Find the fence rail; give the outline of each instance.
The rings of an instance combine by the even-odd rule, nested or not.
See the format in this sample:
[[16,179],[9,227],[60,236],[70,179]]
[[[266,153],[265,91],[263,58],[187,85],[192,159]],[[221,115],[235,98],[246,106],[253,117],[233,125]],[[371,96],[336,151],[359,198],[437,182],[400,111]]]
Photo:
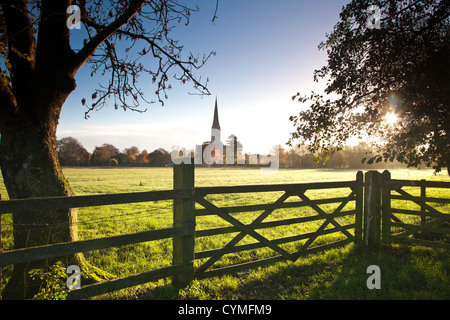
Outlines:
[[[383,211],[382,209],[383,222],[382,235],[383,242],[388,243],[397,242],[409,244],[415,244],[441,248],[450,249],[450,244],[440,241],[434,241],[430,239],[430,234],[436,234],[445,235],[450,233],[450,212],[445,213],[439,208],[430,204],[446,204],[450,203],[450,199],[433,197],[427,197],[427,188],[450,188],[450,182],[443,182],[420,180],[398,180],[390,179],[390,173],[386,171],[382,176]],[[397,201],[405,201],[412,205],[419,206],[421,210],[416,210],[393,207],[392,200]],[[410,192],[403,189],[405,187],[420,188],[420,192],[419,196],[414,196]]]
[[[355,180],[338,182],[210,187],[194,187],[194,165],[184,164],[174,166],[174,190],[119,194],[97,195],[0,201],[0,214],[16,212],[32,212],[36,210],[63,209],[167,200],[173,200],[173,223],[171,228],[152,230],[128,234],[6,251],[0,253],[0,267],[8,265],[145,242],[171,238],[173,242],[173,260],[170,266],[104,282],[84,286],[80,289],[70,291],[68,299],[82,299],[168,277],[177,285],[185,285],[194,278],[202,279],[245,270],[287,260],[294,261],[302,256],[354,242],[372,245],[395,242],[424,244],[448,249],[449,245],[445,243],[435,243],[409,236],[430,231],[447,235],[449,229],[444,227],[450,216],[429,203],[448,204],[450,199],[426,196],[426,188],[450,188],[450,182],[392,180],[388,171],[381,174],[375,171],[358,172]],[[226,194],[267,193],[265,192],[281,192],[273,203],[226,206],[216,205],[208,196]],[[275,253],[271,257],[230,265],[217,267],[216,263],[226,254],[242,252],[267,247]],[[317,221],[321,225],[316,229],[271,240],[260,231],[264,229],[303,224]],[[237,233],[224,247],[195,251],[195,239],[233,233]],[[276,220],[265,221],[275,210],[305,208],[314,213],[293,217],[280,217]],[[214,216],[230,225],[199,230],[196,226],[196,218]],[[314,200],[305,194],[310,190],[346,189],[350,192],[345,196],[330,197],[326,195]],[[345,238],[314,246],[319,236],[340,233]],[[392,207],[392,201],[408,201],[420,206],[419,210]],[[258,216],[250,223],[243,223],[235,213],[253,213]],[[420,217],[420,225],[399,219],[398,215],[403,215]],[[420,196],[414,196],[404,190],[404,186],[421,188]],[[319,205],[337,204],[336,208],[327,211]],[[251,237],[256,242],[239,244],[245,236]],[[295,250],[288,251],[283,245],[296,242]],[[353,222],[343,222],[337,218],[350,217]],[[396,233],[392,233],[392,229],[402,229]],[[194,267],[195,260],[199,266]]]
[[145,242],[185,236],[193,233],[194,226],[183,226],[156,230],[146,231],[142,232],[115,236],[87,240],[83,240],[66,243],[54,244],[22,249],[7,251],[1,254],[0,265],[5,266],[10,264],[14,264],[41,260],[64,256],[82,252],[87,252],[91,251],[140,243]]
[[192,197],[192,191],[186,190],[169,190],[165,191],[155,191],[132,193],[111,194],[93,195],[66,197],[59,197],[37,198],[10,200],[0,202],[0,214],[23,211],[26,212],[30,211],[47,210],[65,209],[87,207],[112,205],[134,203],[178,199],[188,199]]
[[[195,259],[210,258],[194,271],[197,278],[204,278],[248,269],[285,260],[296,261],[300,256],[305,255],[314,251],[325,250],[332,247],[345,244],[361,238],[363,179],[362,172],[358,172],[356,181],[298,184],[223,187],[195,188],[195,201],[204,208],[195,210],[196,216],[216,215],[233,226],[196,231],[196,237],[202,237],[239,232],[231,241],[221,248],[203,251],[195,253]],[[275,191],[285,192],[276,201],[271,204],[218,207],[211,202],[205,199],[205,195],[212,195],[228,193],[259,192],[273,192]],[[261,248],[268,247],[278,254],[277,256],[262,260],[248,262],[237,265],[214,269],[210,269],[223,255]],[[256,231],[261,229],[305,223],[320,220],[325,220],[316,231],[297,235],[270,240]],[[276,209],[297,208],[310,207],[318,214],[293,218],[264,222]],[[350,188],[351,192],[348,196],[322,199],[311,199],[304,194],[309,190],[336,189],[339,188]],[[320,236],[339,232],[343,233],[347,238],[321,246],[310,247],[313,242]],[[251,224],[244,224],[229,214],[241,212],[253,212],[256,211],[263,211]],[[297,251],[289,252],[279,245],[301,240],[307,240]],[[334,218],[342,217],[351,215],[355,216],[355,223],[342,226]],[[327,213],[317,205],[339,203],[338,207],[331,213]],[[258,241],[250,244],[236,245],[247,235]],[[351,201],[356,202],[354,210],[341,211]],[[300,198],[302,201],[284,202],[291,197]],[[348,229],[355,229],[355,235],[350,234]],[[335,226],[331,229],[326,229],[330,224]]]
[[[183,240],[188,236],[192,236],[195,232],[195,225],[184,221],[180,223],[174,223],[172,228],[168,228],[94,239],[45,245],[36,247],[11,250],[0,253],[0,267],[8,265],[40,260],[103,249],[171,238],[175,241]],[[169,200],[174,200],[174,208],[176,202],[182,202],[193,198],[193,190],[177,188],[178,182],[183,180],[178,171],[174,171],[174,190],[116,194],[97,195],[66,197],[38,198],[0,201],[0,214],[19,212],[28,212],[32,215],[35,210],[65,209],[99,206]],[[189,268],[184,264],[178,264],[174,257],[174,262],[171,266],[105,282],[88,285],[76,290],[69,291],[68,299],[82,299],[168,277],[177,277]]]

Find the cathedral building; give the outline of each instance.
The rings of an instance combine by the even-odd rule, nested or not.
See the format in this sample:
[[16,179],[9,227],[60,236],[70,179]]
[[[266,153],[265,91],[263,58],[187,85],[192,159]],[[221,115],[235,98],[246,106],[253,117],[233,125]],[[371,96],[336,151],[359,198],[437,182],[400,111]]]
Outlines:
[[219,165],[223,164],[223,158],[225,154],[225,147],[221,140],[221,130],[219,120],[217,98],[216,96],[212,127],[211,128],[211,137],[210,141],[206,141],[201,145],[197,145],[195,152],[195,164],[214,165]]

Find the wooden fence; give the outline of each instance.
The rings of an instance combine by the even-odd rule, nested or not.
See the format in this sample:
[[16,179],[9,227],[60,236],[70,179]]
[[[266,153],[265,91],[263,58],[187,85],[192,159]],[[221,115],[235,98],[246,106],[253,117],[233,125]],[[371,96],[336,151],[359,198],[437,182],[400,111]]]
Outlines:
[[[195,270],[193,275],[197,278],[203,278],[221,275],[245,270],[285,260],[295,261],[300,257],[307,254],[343,245],[353,241],[360,242],[362,237],[363,179],[363,173],[359,171],[355,181],[299,184],[267,185],[195,188],[195,201],[204,208],[195,210],[195,216],[216,215],[233,226],[213,229],[196,231],[196,237],[212,236],[227,233],[239,233],[222,248],[195,253],[195,259],[209,258]],[[258,204],[254,205],[218,207],[204,198],[208,195],[234,193],[257,193],[275,192],[283,193],[275,202],[268,204]],[[279,255],[264,259],[222,268],[218,268],[208,271],[216,261],[226,254],[256,249],[267,246]],[[316,231],[270,240],[256,231],[260,229],[298,224],[323,220]],[[303,215],[299,217],[262,222],[267,218],[277,209],[311,207],[316,215]],[[309,190],[327,190],[329,189],[350,189],[348,196],[330,198],[310,199],[305,193]],[[313,247],[314,241],[320,236],[333,233],[341,233],[345,235],[345,239]],[[231,215],[235,213],[264,211],[249,224],[245,224]],[[279,245],[295,242],[302,240],[306,240],[295,252],[289,252]],[[343,216],[354,216],[354,223],[343,225],[339,224],[335,219]],[[338,203],[338,207],[328,214],[318,205]],[[247,235],[257,241],[249,244],[236,245]],[[350,202],[355,202],[354,209],[343,211],[343,208]],[[302,201],[296,201],[286,202],[291,196]],[[349,229],[354,229],[354,234],[350,233]],[[326,229],[331,224],[334,228]]]
[[[386,171],[381,175],[382,193],[382,243],[389,243],[396,242],[400,243],[413,244],[450,249],[449,242],[437,241],[433,239],[442,240],[444,235],[450,234],[450,198],[431,197],[427,196],[427,189],[433,188],[437,189],[450,188],[450,182],[441,182],[421,180],[420,181],[404,180],[394,180],[390,178],[390,173]],[[392,204],[393,201],[404,203],[401,209]],[[418,189],[417,196],[413,196],[414,189]],[[411,190],[405,190],[406,187]]]
[[[71,254],[169,238],[173,238],[173,262],[171,266],[105,282],[83,286],[81,289],[69,291],[69,299],[82,299],[169,277],[176,285],[183,286],[194,278],[202,279],[241,271],[285,260],[295,261],[301,256],[354,242],[370,245],[379,245],[382,232],[384,242],[406,241],[409,234],[428,230],[437,226],[448,220],[449,215],[438,211],[427,204],[437,199],[424,197],[413,197],[402,191],[401,186],[412,184],[406,181],[391,180],[388,172],[382,175],[375,171],[370,171],[365,174],[365,180],[362,172],[358,172],[354,181],[293,184],[216,187],[194,187],[194,165],[184,164],[174,166],[174,190],[135,193],[0,201],[0,214],[9,213],[33,208],[37,210],[62,209],[167,200],[173,200],[173,226],[169,228],[115,236],[6,251],[0,254],[0,266],[58,257]],[[410,200],[420,204],[423,211],[413,213],[437,219],[433,222],[425,220],[418,228],[405,224],[401,226],[408,230],[400,234],[391,234],[389,228],[396,225],[397,221],[392,222],[386,217],[395,217],[393,213],[406,213],[390,208],[390,199],[398,199],[386,190],[393,190]],[[280,192],[281,196],[272,203],[220,207],[207,199],[207,195],[257,193]],[[276,255],[271,257],[220,268],[213,268],[215,263],[224,255],[264,247],[270,248]],[[321,221],[319,227],[314,231],[276,239],[269,239],[261,234],[260,229],[307,223],[313,221]],[[195,252],[195,239],[228,233],[238,233],[227,244],[220,248]],[[311,208],[316,214],[278,220],[263,221],[278,209],[303,207]],[[196,217],[215,215],[232,225],[230,226],[200,230],[196,229]],[[344,197],[323,197],[314,200],[305,194],[309,190],[329,190],[332,189],[346,189],[350,192]],[[342,233],[346,238],[334,242],[312,246],[317,238],[332,233]],[[251,223],[247,224],[240,221],[231,214],[263,211]],[[420,182],[421,188],[436,187],[448,188],[450,183]],[[302,241],[298,249],[288,252],[282,244]],[[353,217],[353,223],[342,225],[336,219],[343,216]],[[327,212],[319,205],[338,204],[332,212]],[[237,245],[246,236],[253,238],[256,242]],[[193,267],[196,260],[203,260],[198,267]],[[350,209],[344,210],[348,203],[353,203]],[[286,201],[292,197],[301,201]],[[447,198],[439,203],[450,203]],[[383,228],[381,233],[381,220],[383,220]]]

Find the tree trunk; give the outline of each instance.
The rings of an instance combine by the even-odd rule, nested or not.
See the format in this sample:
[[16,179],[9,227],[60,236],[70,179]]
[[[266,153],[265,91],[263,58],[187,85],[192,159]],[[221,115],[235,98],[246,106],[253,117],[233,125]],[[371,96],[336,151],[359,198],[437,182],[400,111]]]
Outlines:
[[[39,121],[33,121],[28,115],[20,114],[13,119],[2,129],[1,146],[1,167],[5,185],[10,199],[57,196],[72,196],[73,192],[63,174],[58,160],[56,144],[56,130],[57,120],[41,126]],[[13,212],[13,225],[14,249],[38,246],[52,243],[67,242],[77,240],[77,209],[64,210]],[[48,261],[41,261],[34,263],[15,265],[13,274],[4,292],[4,298],[31,298],[36,292],[36,288],[28,288],[29,279],[26,275],[28,269],[45,267]],[[73,261],[75,257],[66,258]]]
[[[66,76],[64,89],[49,85],[50,80],[37,82],[35,87],[31,91],[28,99],[21,99],[16,113],[3,122],[1,129],[0,154],[0,164],[5,185],[10,199],[20,199],[37,197],[70,196],[74,194],[68,182],[64,176],[58,159],[57,148],[56,130],[62,106],[70,92],[75,89],[75,81],[68,81]],[[65,210],[13,212],[13,227],[14,249],[38,246],[48,244],[74,241],[78,240],[77,231],[77,208]],[[65,265],[76,264],[84,271],[90,274],[95,281],[101,279],[96,274],[101,274],[103,278],[109,276],[100,270],[89,265],[84,259],[82,254],[74,255],[56,258],[51,261],[40,261],[14,265],[13,273],[3,293],[3,299],[27,299],[32,297],[38,292],[40,283],[32,282],[28,274],[29,269],[40,268],[44,269],[60,259]],[[65,82],[60,79],[51,79],[60,85]]]

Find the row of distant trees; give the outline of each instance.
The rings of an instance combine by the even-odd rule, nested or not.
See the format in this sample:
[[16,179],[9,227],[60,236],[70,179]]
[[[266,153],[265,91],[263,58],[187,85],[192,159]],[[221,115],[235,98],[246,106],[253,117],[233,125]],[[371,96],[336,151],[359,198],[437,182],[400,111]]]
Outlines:
[[407,166],[397,161],[393,162],[383,162],[373,163],[366,161],[363,164],[362,160],[371,158],[375,153],[373,149],[365,142],[361,142],[357,145],[353,146],[346,146],[341,150],[329,155],[327,159],[318,158],[318,155],[310,152],[308,146],[298,146],[294,148],[285,149],[282,146],[278,146],[279,158],[279,168],[322,168],[375,169],[383,169],[404,168]]
[[[58,154],[61,165],[66,166],[146,166],[161,167],[166,166],[172,163],[171,156],[169,152],[162,148],[159,148],[150,153],[146,150],[140,151],[138,147],[134,146],[126,148],[122,151],[110,144],[105,144],[95,147],[91,155],[86,149],[78,140],[72,137],[67,137],[58,141]],[[317,156],[313,154],[309,151],[307,146],[302,146],[292,147],[288,149],[280,145],[276,146],[278,150],[280,168],[352,168],[356,169],[389,168],[405,167],[406,166],[398,162],[390,162],[386,163],[382,162],[373,164],[362,163],[361,159],[368,158],[373,154],[373,150],[366,143],[362,142],[355,146],[347,146],[342,150],[333,154],[326,160],[317,161]],[[240,143],[236,138],[235,143],[237,147],[234,152],[240,152],[242,148]]]
[[140,151],[138,147],[134,146],[125,149],[121,152],[114,146],[110,144],[105,144],[95,147],[91,155],[86,149],[78,140],[72,137],[66,137],[58,141],[58,153],[60,164],[64,166],[87,166],[91,165],[96,166],[165,166],[171,162],[171,156],[167,151],[161,148],[157,149],[150,153],[146,150]]

